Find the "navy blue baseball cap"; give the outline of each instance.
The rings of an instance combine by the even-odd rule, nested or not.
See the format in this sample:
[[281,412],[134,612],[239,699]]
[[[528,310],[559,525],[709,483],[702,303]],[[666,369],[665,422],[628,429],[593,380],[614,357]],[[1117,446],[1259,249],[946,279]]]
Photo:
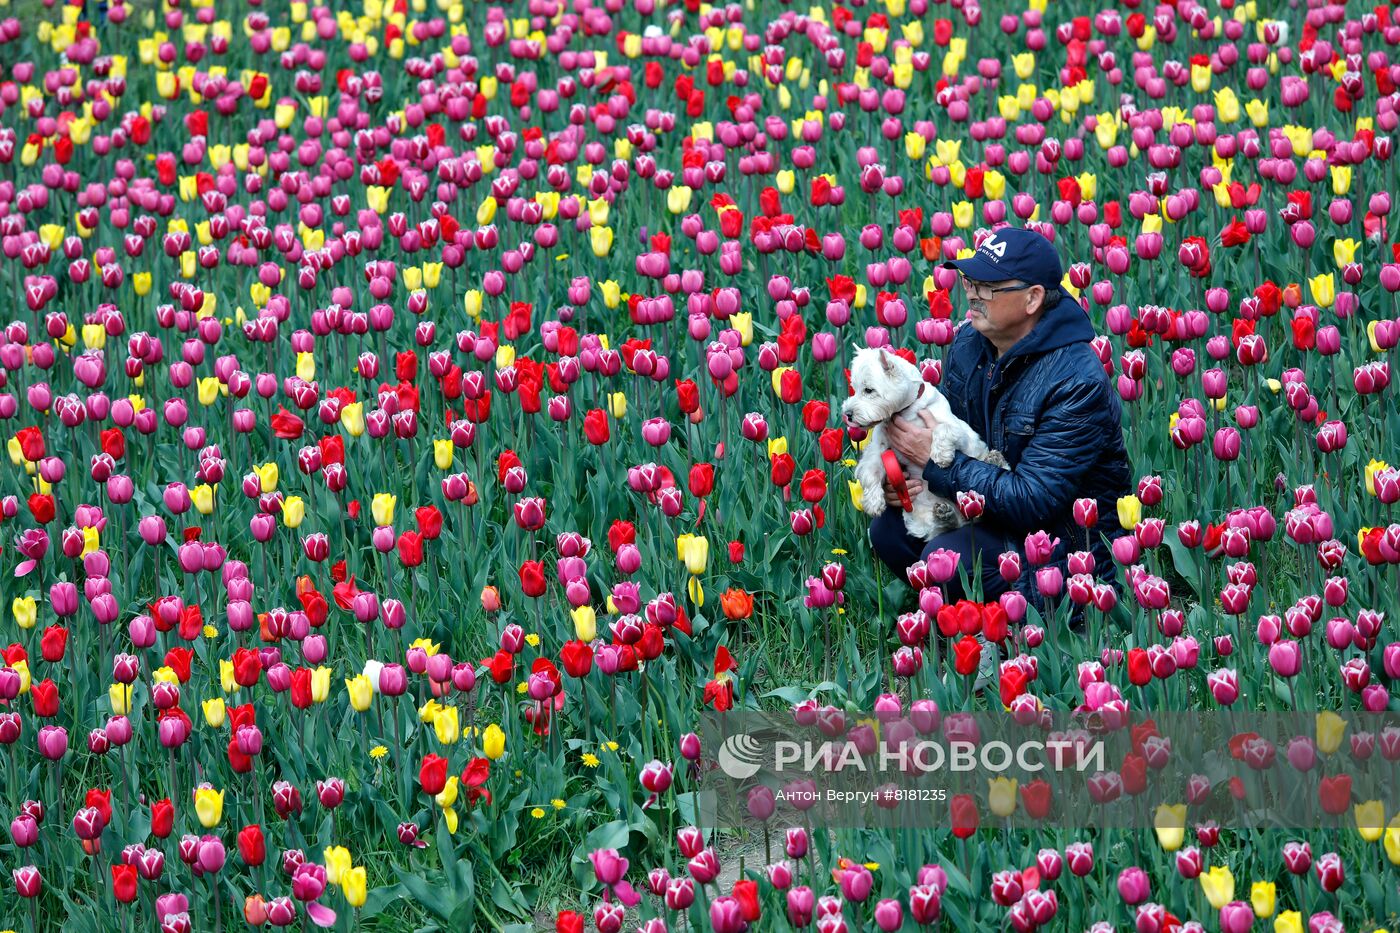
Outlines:
[[970,280],[988,282],[1019,280],[1031,285],[1040,285],[1048,289],[1060,289],[1064,271],[1059,256],[1053,244],[1039,233],[1028,229],[1006,226],[997,230],[982,242],[969,258],[944,263],[944,268],[953,268]]

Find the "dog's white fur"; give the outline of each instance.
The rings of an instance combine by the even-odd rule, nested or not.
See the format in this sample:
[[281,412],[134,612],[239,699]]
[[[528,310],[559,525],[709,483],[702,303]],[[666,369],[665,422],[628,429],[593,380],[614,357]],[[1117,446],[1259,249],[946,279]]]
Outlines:
[[[933,432],[929,459],[944,467],[950,465],[956,452],[1005,466],[998,453],[992,451],[968,424],[954,416],[945,397],[933,386],[924,381],[917,367],[887,349],[864,348],[857,351],[851,364],[851,381],[855,393],[843,403],[842,413],[847,423],[871,432],[855,474],[862,487],[862,511],[873,518],[887,509],[883,488],[886,475],[881,456],[887,448],[886,425],[897,417],[907,422],[918,422],[922,412],[928,409],[939,423]],[[954,504],[926,489],[913,499],[913,509],[904,516],[906,531],[924,541],[964,523]],[[906,476],[918,477],[925,463],[909,464],[900,459]]]

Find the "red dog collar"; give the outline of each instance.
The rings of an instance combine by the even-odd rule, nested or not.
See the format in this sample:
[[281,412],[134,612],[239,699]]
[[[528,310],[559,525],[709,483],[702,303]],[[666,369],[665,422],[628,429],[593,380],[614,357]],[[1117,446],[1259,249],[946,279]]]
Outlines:
[[886,450],[882,455],[882,462],[888,479],[900,498],[903,510],[907,512],[912,511],[913,505],[902,468],[894,451]]

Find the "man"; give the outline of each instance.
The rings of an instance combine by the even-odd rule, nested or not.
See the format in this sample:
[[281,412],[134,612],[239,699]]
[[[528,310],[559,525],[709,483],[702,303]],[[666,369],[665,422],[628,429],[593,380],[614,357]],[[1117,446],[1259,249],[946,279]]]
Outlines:
[[[906,535],[897,493],[887,487],[886,499],[894,505],[871,523],[870,540],[881,559],[903,579],[906,568],[938,547],[958,551],[970,581],[979,562],[983,600],[995,598],[1009,588],[999,571],[999,555],[1007,551],[1023,552],[1026,535],[1042,530],[1060,541],[1050,560],[1066,575],[1067,553],[1088,548],[1094,556],[1097,578],[1118,585],[1108,539],[1125,533],[1114,519],[1117,499],[1130,493],[1131,475],[1122,435],[1120,401],[1090,343],[1096,334],[1080,304],[1059,290],[1064,272],[1053,244],[1034,231],[1003,226],[981,244],[970,258],[943,264],[959,271],[970,311],[945,354],[940,387],[954,414],[967,422],[992,449],[1001,451],[1010,467],[1006,470],[959,453],[947,469],[928,460],[933,422],[926,412],[923,424],[896,422],[888,428],[888,443],[908,462],[927,462],[921,476],[907,478],[911,496],[925,489],[952,500],[959,491],[976,491],[986,498],[983,516],[974,523],[924,542]],[[1075,499],[1094,498],[1105,521],[1087,534],[1072,519]],[[1033,568],[1023,559],[1021,577],[1011,585],[1040,606]],[[952,598],[964,595],[954,580]]]

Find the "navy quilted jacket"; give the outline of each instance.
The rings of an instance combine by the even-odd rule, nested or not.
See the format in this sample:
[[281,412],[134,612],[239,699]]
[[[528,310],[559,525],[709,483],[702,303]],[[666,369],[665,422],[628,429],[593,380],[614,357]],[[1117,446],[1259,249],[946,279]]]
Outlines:
[[[932,492],[951,499],[959,490],[976,490],[987,499],[982,523],[1002,532],[1019,546],[1026,535],[1042,528],[1062,541],[1053,561],[1059,564],[1068,551],[1085,549],[1085,532],[1072,521],[1073,501],[1087,496],[1098,500],[1100,520],[1092,535],[1097,577],[1116,582],[1109,545],[1103,540],[1126,533],[1117,522],[1116,501],[1132,492],[1130,469],[1122,433],[1120,400],[1090,342],[1096,334],[1079,304],[1068,296],[1044,315],[1032,331],[998,359],[993,344],[968,324],[961,326],[945,355],[940,389],[956,415],[966,421],[994,449],[1002,451],[1012,469],[1006,471],[959,453],[946,470],[929,461],[923,474]],[[1025,589],[1029,581],[1024,575],[1019,588]]]

